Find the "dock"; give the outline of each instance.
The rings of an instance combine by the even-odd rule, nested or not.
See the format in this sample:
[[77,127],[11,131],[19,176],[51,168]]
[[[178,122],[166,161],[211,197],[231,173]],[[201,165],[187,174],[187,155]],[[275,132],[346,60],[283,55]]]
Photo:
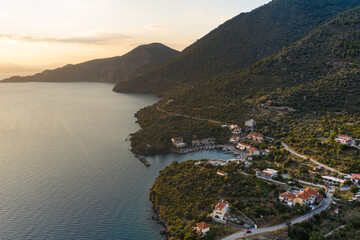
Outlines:
[[139,159],[141,163],[142,162],[146,167],[150,167],[151,165],[151,163],[147,160],[146,159],[143,155],[140,155],[136,154],[135,157]]

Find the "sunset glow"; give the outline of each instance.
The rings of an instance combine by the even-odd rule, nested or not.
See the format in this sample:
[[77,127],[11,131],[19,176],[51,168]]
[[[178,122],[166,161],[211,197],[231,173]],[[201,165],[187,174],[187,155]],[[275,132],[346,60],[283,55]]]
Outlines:
[[68,0],[56,1],[36,0],[32,1],[22,0],[0,1],[0,63],[9,63],[23,65],[62,65],[68,63],[76,63],[91,59],[121,55],[139,45],[154,42],[161,42],[180,51],[220,24],[242,12],[250,10],[268,2],[268,0],[247,1],[243,0],[226,0],[168,1],[162,0],[154,1],[135,0],[131,1],[123,0],[82,0],[72,1]]

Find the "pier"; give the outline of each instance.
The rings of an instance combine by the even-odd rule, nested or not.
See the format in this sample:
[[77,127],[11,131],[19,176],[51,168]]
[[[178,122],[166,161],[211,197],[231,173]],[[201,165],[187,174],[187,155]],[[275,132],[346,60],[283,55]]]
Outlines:
[[151,164],[148,160],[147,161],[143,155],[140,155],[136,154],[135,157],[139,159],[141,163],[142,162],[146,167],[150,167],[151,165]]

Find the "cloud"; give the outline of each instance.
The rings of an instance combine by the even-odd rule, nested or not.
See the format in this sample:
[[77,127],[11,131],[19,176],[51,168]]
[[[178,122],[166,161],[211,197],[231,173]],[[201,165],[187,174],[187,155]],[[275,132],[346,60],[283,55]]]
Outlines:
[[144,26],[146,27],[145,28],[148,30],[168,30],[168,26],[163,25],[159,25],[149,24]]
[[16,40],[14,41],[36,42],[60,43],[65,43],[88,44],[103,44],[108,41],[115,40],[120,40],[129,39],[133,37],[123,34],[115,33],[96,33],[94,34],[86,35],[82,35],[67,37],[59,38],[43,37],[31,36],[16,34],[0,34],[0,38],[7,39]]

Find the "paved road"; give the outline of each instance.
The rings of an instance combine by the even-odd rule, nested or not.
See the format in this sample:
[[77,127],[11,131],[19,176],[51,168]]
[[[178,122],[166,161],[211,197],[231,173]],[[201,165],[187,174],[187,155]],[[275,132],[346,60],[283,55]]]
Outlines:
[[[247,232],[242,232],[231,235],[227,237],[223,238],[223,240],[231,240],[244,237],[247,236],[270,232],[274,231],[287,227],[285,223],[279,225],[265,228],[254,229],[250,229],[252,233],[248,234],[245,233]],[[331,203],[331,198],[332,200],[330,193],[328,193],[326,198],[324,198],[324,202],[322,206],[316,209],[315,209],[308,213],[291,221],[291,224],[293,224],[301,222],[308,219],[314,215],[319,213],[323,211],[329,207]]]
[[329,236],[335,231],[345,227],[345,225],[341,225],[343,226],[340,226],[326,234],[325,237],[328,237]]
[[286,150],[288,150],[291,154],[295,155],[304,159],[308,159],[312,162],[324,168],[333,172],[335,172],[341,175],[346,175],[348,174],[342,173],[333,168],[327,166],[321,163],[317,162],[317,161],[307,157],[307,156],[302,155],[294,151],[284,143],[282,141],[281,145],[282,144]]

